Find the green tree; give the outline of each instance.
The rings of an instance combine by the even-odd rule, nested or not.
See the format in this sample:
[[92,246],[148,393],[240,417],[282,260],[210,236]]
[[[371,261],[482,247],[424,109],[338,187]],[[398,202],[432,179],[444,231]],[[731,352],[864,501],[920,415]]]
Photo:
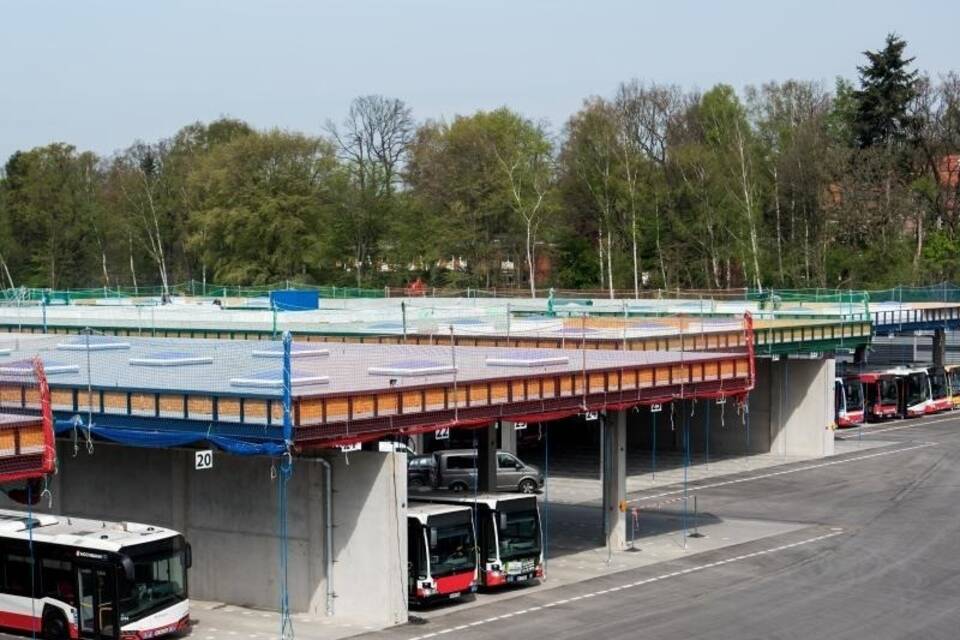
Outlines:
[[917,72],[908,68],[915,58],[903,58],[907,42],[892,33],[886,37],[885,47],[877,51],[864,51],[869,63],[859,67],[860,88],[853,93],[856,107],[853,131],[856,142],[862,148],[878,145],[888,145],[904,141],[914,132],[917,122],[910,112],[910,106],[916,95]]
[[189,179],[190,197],[198,206],[190,215],[190,248],[201,256],[204,263],[212,266],[214,276],[220,282],[235,284],[265,284],[288,278],[304,278],[317,266],[325,223],[332,207],[332,184],[335,178],[336,162],[332,145],[321,139],[274,130],[269,132],[244,135],[215,147],[198,162]]

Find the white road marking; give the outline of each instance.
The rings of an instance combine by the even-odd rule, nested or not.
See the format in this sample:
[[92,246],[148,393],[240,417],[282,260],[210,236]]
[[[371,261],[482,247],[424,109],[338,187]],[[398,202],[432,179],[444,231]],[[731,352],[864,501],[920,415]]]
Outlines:
[[625,502],[632,504],[647,502],[663,497],[679,494],[689,491],[694,492],[775,477],[832,466],[901,453],[936,445],[936,442],[925,442],[913,446],[867,454],[841,460],[837,460],[751,476],[743,478],[692,486],[686,489],[682,488],[671,490],[630,499]]
[[611,591],[631,588],[668,579],[680,575],[703,571],[710,568],[727,563],[740,561],[762,555],[769,555],[800,546],[811,544],[844,534],[841,528],[819,536],[797,542],[738,556],[715,562],[696,566],[685,570],[662,574],[655,577],[609,589],[594,592],[500,615],[471,623],[448,628],[435,632],[411,638],[410,640],[426,640],[435,636],[486,624],[498,620],[531,613],[544,609],[597,596]]

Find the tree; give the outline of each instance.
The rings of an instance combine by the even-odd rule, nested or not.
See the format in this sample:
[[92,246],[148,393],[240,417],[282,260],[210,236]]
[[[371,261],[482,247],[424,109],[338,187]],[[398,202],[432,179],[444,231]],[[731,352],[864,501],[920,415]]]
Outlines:
[[853,131],[857,144],[862,148],[878,145],[890,145],[904,141],[913,131],[918,122],[910,114],[910,105],[916,95],[917,72],[907,69],[915,58],[903,58],[907,43],[892,32],[886,38],[885,48],[878,51],[863,51],[869,63],[858,67],[860,88],[853,93],[856,107]]
[[525,233],[525,253],[531,298],[536,298],[536,275],[535,248],[538,230],[549,208],[548,195],[553,186],[553,167],[552,146],[542,126],[538,126],[514,113],[504,110],[501,114],[503,129],[493,136],[490,143],[505,178],[510,195],[510,207],[523,221]]
[[618,128],[617,115],[611,104],[599,97],[585,102],[583,108],[571,118],[567,125],[567,138],[563,153],[564,163],[568,174],[576,177],[577,185],[585,189],[597,220],[596,229],[598,244],[600,287],[607,286],[611,300],[615,295],[613,273],[613,237],[619,197],[618,164],[620,160],[618,150]]
[[234,284],[266,284],[289,278],[303,278],[317,263],[324,231],[333,215],[332,182],[337,171],[333,147],[324,140],[275,130],[241,136],[217,146],[199,162],[190,176],[188,187],[197,206],[190,216],[190,247],[201,256],[205,264],[211,264],[217,281]]
[[384,234],[396,210],[395,192],[415,130],[415,126],[411,110],[400,100],[377,95],[357,97],[351,104],[348,114],[340,127],[328,120],[326,128],[334,143],[344,169],[340,206],[336,227],[345,246],[351,247],[350,268],[355,269],[357,286],[362,286],[365,265],[372,265],[379,255]]

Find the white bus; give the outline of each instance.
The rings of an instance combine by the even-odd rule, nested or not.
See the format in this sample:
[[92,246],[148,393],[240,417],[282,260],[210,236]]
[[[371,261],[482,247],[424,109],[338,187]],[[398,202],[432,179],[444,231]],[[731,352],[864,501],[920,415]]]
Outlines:
[[125,522],[119,523],[0,509],[0,627],[23,633],[39,633],[48,640],[88,639],[143,640],[186,631],[189,627],[189,608],[187,574],[191,563],[190,547],[179,533],[161,527]]
[[491,588],[509,584],[517,584],[544,577],[540,515],[536,496],[527,494],[491,493],[471,494],[467,492],[410,492],[408,497],[413,501],[468,506],[476,510],[475,518],[479,555],[480,587]]

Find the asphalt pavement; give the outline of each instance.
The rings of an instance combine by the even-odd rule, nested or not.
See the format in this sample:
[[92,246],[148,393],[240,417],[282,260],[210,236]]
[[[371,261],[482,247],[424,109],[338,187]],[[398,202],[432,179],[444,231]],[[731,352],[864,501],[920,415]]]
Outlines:
[[[808,639],[960,639],[960,417],[944,416],[909,422],[895,422],[865,429],[863,438],[890,441],[889,446],[865,449],[817,463],[800,463],[717,480],[704,480],[696,490],[711,517],[752,519],[798,524],[787,533],[608,575],[584,582],[537,591],[448,614],[423,624],[410,624],[362,637],[413,639],[549,638],[553,640],[633,638],[668,638],[733,640]],[[842,437],[857,438],[856,431]]]

